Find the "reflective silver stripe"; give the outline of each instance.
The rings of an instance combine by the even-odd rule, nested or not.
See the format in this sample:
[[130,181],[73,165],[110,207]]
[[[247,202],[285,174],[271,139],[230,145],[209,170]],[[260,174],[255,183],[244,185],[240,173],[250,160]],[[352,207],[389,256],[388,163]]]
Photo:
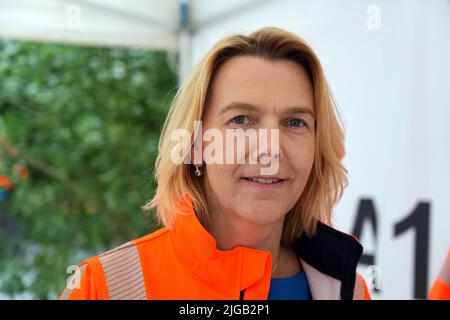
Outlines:
[[124,259],[113,262],[115,263],[109,264],[105,264],[104,267],[105,272],[110,272],[108,271],[114,270],[121,266],[121,265],[129,263],[131,261],[136,261],[136,260],[138,257],[138,255],[134,253],[133,253],[128,256],[127,255]]
[[139,292],[144,292],[145,290],[145,288],[143,284],[137,288],[133,288],[119,293],[118,295],[114,296],[111,297],[111,300],[125,300],[130,297],[134,296],[135,293]]
[[135,259],[136,257],[138,255],[133,252],[130,252],[115,260],[109,261],[105,261],[103,262],[103,266],[109,270],[112,270],[118,266],[122,265],[129,257],[133,257],[133,255]]
[[140,270],[139,268],[135,268],[135,269],[129,272],[130,273],[125,273],[121,275],[117,276],[113,279],[111,279],[110,284],[112,286],[119,282],[120,282],[125,279],[133,277],[140,274]]
[[[59,300],[65,300],[69,299],[70,296],[74,289],[75,288],[69,288],[67,286],[59,298]],[[79,273],[80,278],[79,279],[81,285],[81,280],[88,265],[86,264],[85,264],[80,267],[80,275]],[[69,280],[68,283],[72,283],[73,277],[76,275],[72,275]],[[73,284],[74,286],[76,285],[74,284]]]
[[105,263],[114,261],[121,258],[122,257],[131,253],[132,252],[133,252],[132,248],[127,248],[122,251],[118,252],[111,253],[110,255],[106,256],[102,256],[103,259]]
[[99,257],[110,255],[110,254],[115,252],[120,251],[128,247],[130,247],[134,246],[134,243],[130,242],[128,242],[120,246],[105,252],[99,255]]
[[134,266],[130,266],[129,269],[126,269],[120,270],[117,272],[112,273],[114,272],[109,273],[106,275],[109,279],[111,282],[116,280],[117,278],[127,274],[133,273],[137,270],[140,271],[140,269],[141,269],[139,264],[138,264]]
[[116,279],[114,284],[111,283],[110,290],[111,288],[111,293],[118,288],[121,288],[122,286],[122,285],[121,281],[126,280],[127,282],[131,282],[138,279],[140,280],[142,277],[140,273],[139,272],[135,272],[135,274],[131,276],[127,275],[120,278]]
[[365,291],[363,281],[361,276],[357,274],[355,282],[354,294],[353,295],[353,300],[364,300]]
[[450,286],[450,256],[448,256],[441,270],[439,275],[439,279],[447,285]]
[[140,300],[144,299],[142,297],[145,293],[145,298],[146,296],[145,287],[142,287],[141,289],[134,291],[136,292],[132,292],[128,295],[121,298],[123,299],[130,300]]
[[108,271],[104,270],[106,276],[111,276],[120,274],[123,272],[129,272],[137,266],[135,265],[139,265],[139,263],[137,262],[139,258],[137,256],[135,259],[126,263],[120,265],[115,268]]
[[143,283],[143,279],[141,276],[136,279],[131,281],[125,280],[125,284],[121,283],[120,284],[119,286],[111,287],[109,292],[111,296],[114,296],[125,291],[128,292],[129,290],[129,292],[133,291],[136,287]]
[[144,292],[138,295],[139,296],[132,297],[132,300],[141,300],[146,299],[146,293],[144,290]]
[[131,243],[128,243],[99,256],[107,286],[108,294],[109,299],[113,300],[138,299],[143,299],[147,297],[143,274],[140,258],[135,244]]
[[[119,255],[118,253],[115,253],[110,256],[109,259],[104,258],[105,264],[106,265],[111,265],[117,262],[125,259],[134,253],[135,252],[127,249],[125,249],[124,252]],[[129,251],[126,251],[127,250]]]

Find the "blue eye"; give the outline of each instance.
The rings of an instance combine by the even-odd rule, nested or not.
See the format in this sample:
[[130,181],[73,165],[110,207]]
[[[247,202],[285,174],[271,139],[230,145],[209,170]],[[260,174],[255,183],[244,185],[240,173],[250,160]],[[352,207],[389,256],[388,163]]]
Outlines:
[[237,116],[235,117],[230,121],[233,122],[235,124],[245,124],[245,122],[247,119],[247,117],[245,116],[239,115],[241,116]]
[[300,119],[293,119],[288,121],[290,126],[297,127],[301,127],[303,124],[303,126],[308,127],[305,121]]

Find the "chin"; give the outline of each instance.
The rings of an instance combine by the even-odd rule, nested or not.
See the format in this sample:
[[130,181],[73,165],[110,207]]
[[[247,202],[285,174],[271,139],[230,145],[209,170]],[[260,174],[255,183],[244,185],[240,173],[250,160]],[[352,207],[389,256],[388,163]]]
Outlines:
[[262,225],[270,224],[275,222],[281,218],[284,214],[280,210],[279,206],[266,205],[262,204],[260,204],[245,206],[245,208],[237,208],[238,215],[243,219],[251,223]]

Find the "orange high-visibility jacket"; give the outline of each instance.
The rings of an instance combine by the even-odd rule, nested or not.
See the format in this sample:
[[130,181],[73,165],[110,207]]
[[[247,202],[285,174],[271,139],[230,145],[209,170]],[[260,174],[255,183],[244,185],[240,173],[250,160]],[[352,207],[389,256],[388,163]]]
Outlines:
[[450,300],[450,250],[449,248],[446,260],[438,276],[434,282],[429,292],[428,297],[431,300]]
[[[86,260],[80,264],[77,278],[73,277],[71,285],[67,287],[61,295],[60,299],[173,299],[177,300],[186,299],[250,299],[265,300],[268,296],[271,278],[272,256],[270,252],[241,246],[225,251],[216,248],[216,241],[197,219],[190,196],[185,195],[178,203],[177,209],[184,213],[177,215],[173,228],[162,228],[146,236],[129,242],[115,249]],[[363,248],[358,241],[351,236],[333,229],[325,224],[319,223],[316,235],[311,238],[303,235],[294,242],[292,249],[296,252],[305,272],[313,299],[371,299],[363,278],[355,270]]]

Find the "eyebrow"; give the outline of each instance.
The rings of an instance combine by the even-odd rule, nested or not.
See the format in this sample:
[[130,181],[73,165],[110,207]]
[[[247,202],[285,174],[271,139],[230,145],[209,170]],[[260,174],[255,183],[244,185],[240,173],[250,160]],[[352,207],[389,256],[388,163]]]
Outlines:
[[[228,104],[227,104],[220,113],[220,115],[221,115],[229,111],[238,110],[252,111],[254,112],[259,110],[258,106],[249,103],[243,102],[232,102]],[[315,118],[315,112],[310,108],[303,106],[292,106],[294,107],[289,107],[286,113],[290,115],[297,114],[309,114],[314,120]]]

